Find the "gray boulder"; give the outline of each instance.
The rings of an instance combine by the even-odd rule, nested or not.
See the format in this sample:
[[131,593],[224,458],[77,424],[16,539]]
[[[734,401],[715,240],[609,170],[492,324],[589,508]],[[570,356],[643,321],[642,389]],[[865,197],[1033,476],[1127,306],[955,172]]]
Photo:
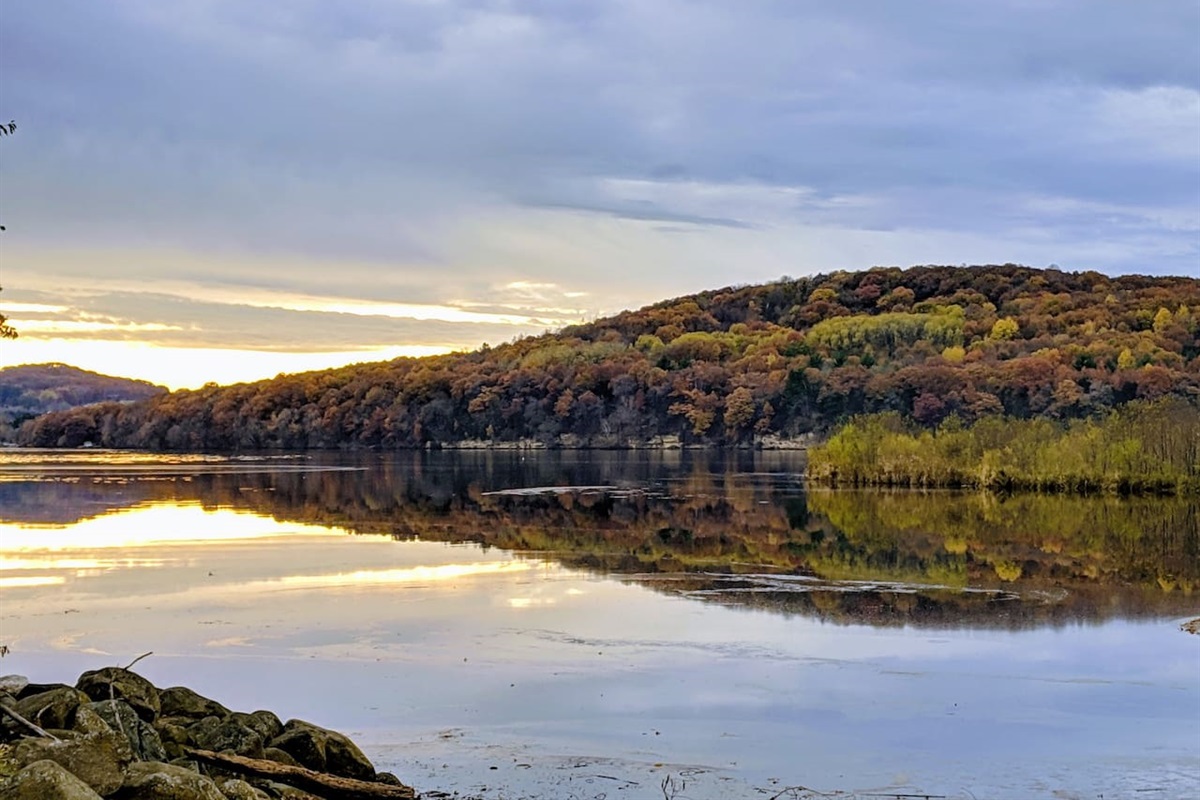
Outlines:
[[89,702],[87,695],[73,688],[64,686],[24,697],[15,703],[15,710],[24,717],[43,728],[64,729],[73,729],[75,722],[76,711],[83,704]]
[[263,738],[255,731],[237,719],[230,718],[210,726],[200,726],[192,735],[192,739],[197,747],[214,751],[231,751],[238,755],[261,759],[264,751]]
[[8,675],[0,677],[0,694],[8,694],[14,697],[18,696],[30,683],[27,677],[19,675]]
[[317,796],[286,784],[270,781],[264,781],[263,785],[271,795],[282,800],[323,800]]
[[116,667],[109,667],[98,670],[83,672],[75,687],[89,696],[93,701],[104,701],[112,699],[123,700],[131,706],[144,721],[151,722],[160,714],[161,702],[159,692],[148,680],[128,670]]
[[264,750],[264,758],[273,761],[290,766],[302,766],[293,756],[285,751],[275,747],[266,747]]
[[141,762],[130,765],[120,797],[124,800],[227,800],[212,780],[186,768],[155,762]]
[[159,718],[153,725],[158,734],[169,757],[178,758],[184,755],[184,747],[192,745],[192,741],[185,726],[178,723],[181,721],[190,722],[186,717],[172,717],[170,718]]
[[248,714],[237,712],[230,714],[230,718],[235,719],[258,733],[262,738],[264,742],[268,742],[279,736],[283,731],[284,725],[275,714],[266,710],[258,710]]
[[168,755],[160,737],[154,727],[142,719],[129,704],[123,701],[106,701],[88,703],[85,707],[97,713],[113,731],[123,734],[128,740],[138,759],[148,761],[167,761]]
[[105,720],[87,703],[79,707],[76,711],[72,730],[83,735],[111,732],[111,728]]
[[302,766],[336,775],[370,781],[375,778],[375,769],[370,761],[349,738],[339,733],[299,720],[290,720],[284,727],[284,733],[269,743],[273,747],[285,751],[295,758]]
[[28,683],[14,695],[20,700],[28,696],[56,689],[65,687],[67,684],[57,683]]
[[241,779],[226,779],[217,782],[217,786],[227,800],[270,800],[269,795]]
[[123,771],[131,763],[133,756],[129,743],[120,735],[109,731],[104,733],[57,741],[39,738],[23,738],[13,748],[11,756],[13,761],[23,768],[44,760],[52,760],[100,795],[109,795],[123,784]]
[[54,761],[42,760],[29,764],[0,785],[0,800],[100,800],[101,796],[90,787]]
[[198,719],[210,716],[226,717],[230,714],[229,710],[220,703],[205,697],[186,687],[179,686],[164,689],[159,693],[160,699],[160,713],[164,716],[177,716]]

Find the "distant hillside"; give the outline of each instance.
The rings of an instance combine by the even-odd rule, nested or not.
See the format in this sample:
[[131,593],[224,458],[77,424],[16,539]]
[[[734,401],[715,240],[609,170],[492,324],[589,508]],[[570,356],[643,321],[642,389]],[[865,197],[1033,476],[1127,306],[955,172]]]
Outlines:
[[71,446],[85,443],[160,449],[200,449],[454,446],[465,442],[535,440],[551,445],[632,446],[675,435],[685,443],[743,443],[764,435],[790,436],[825,431],[851,414],[892,410],[930,426],[954,414],[968,422],[992,414],[1069,419],[1165,394],[1200,399],[1200,280],[1178,277],[1118,276],[1009,266],[878,268],[702,292],[549,334],[467,353],[362,365],[282,377],[257,383],[176,392],[132,405],[95,406],[48,415],[25,424],[19,437],[26,444]]
[[82,405],[109,401],[126,402],[143,400],[166,393],[166,389],[144,381],[108,376],[57,363],[18,366],[0,369],[0,414],[16,420],[55,411],[60,411]]

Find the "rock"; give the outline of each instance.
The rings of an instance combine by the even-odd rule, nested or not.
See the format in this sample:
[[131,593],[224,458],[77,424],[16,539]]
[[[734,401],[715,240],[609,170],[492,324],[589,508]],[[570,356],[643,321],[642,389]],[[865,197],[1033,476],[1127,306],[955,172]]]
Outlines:
[[284,725],[274,713],[264,710],[258,710],[248,714],[237,712],[232,713],[229,717],[236,719],[255,731],[261,736],[264,743],[268,742],[279,736],[283,731]]
[[231,751],[238,755],[259,759],[263,757],[263,738],[255,731],[237,719],[229,718],[214,726],[204,726],[190,737],[197,747],[218,752]]
[[170,765],[181,767],[200,774],[205,774],[201,769],[199,762],[191,758],[185,757],[178,757],[180,758],[175,758],[168,762]]
[[17,699],[22,699],[28,696],[52,690],[66,687],[67,688],[65,684],[57,683],[42,684],[28,683],[25,687],[19,690],[16,694]]
[[131,706],[144,721],[151,722],[160,714],[161,702],[159,692],[149,681],[137,674],[118,667],[107,667],[99,670],[84,672],[75,686],[96,701],[106,701],[112,699],[123,700]]
[[90,701],[86,695],[73,688],[64,686],[24,697],[16,702],[15,710],[24,717],[42,728],[70,729],[74,727],[76,712],[81,705]]
[[264,758],[273,761],[290,766],[302,766],[293,756],[285,751],[275,747],[266,747],[264,750]]
[[174,717],[167,719],[161,718],[155,722],[154,726],[169,757],[178,758],[184,755],[184,747],[190,745],[192,741],[186,728],[182,725],[178,724],[177,720],[186,720],[186,718],[178,717]]
[[397,776],[389,772],[377,772],[375,778],[375,782],[378,783],[396,786],[402,786],[404,785]]
[[88,703],[79,707],[76,711],[74,724],[72,729],[83,735],[109,732],[111,729],[105,720]]
[[133,759],[133,752],[124,737],[111,731],[69,740],[56,741],[39,738],[25,738],[16,744],[12,752],[12,759],[23,768],[46,759],[55,762],[101,795],[109,795],[123,784],[123,772]]
[[376,771],[372,763],[358,747],[347,737],[339,733],[331,732],[327,747],[327,768],[331,773],[367,781],[373,781],[376,775]]
[[158,733],[153,726],[141,719],[132,707],[123,701],[106,701],[88,703],[85,708],[95,711],[108,725],[113,731],[124,734],[139,759],[149,761],[167,761],[168,755]]
[[264,781],[263,784],[271,796],[284,800],[321,800],[321,798],[286,784],[270,781]]
[[85,783],[55,762],[50,760],[40,760],[30,764],[0,785],[0,800],[100,800],[100,795]]
[[222,723],[222,719],[215,716],[210,716],[194,722],[186,727],[187,736],[190,741],[194,743],[200,739],[206,737]]
[[370,781],[375,778],[375,769],[369,760],[345,735],[299,720],[290,720],[284,727],[284,732],[270,743],[271,746],[283,750],[293,756],[302,766],[336,775]]
[[269,800],[269,795],[241,779],[227,779],[216,783],[219,789],[227,800]]
[[160,692],[160,714],[166,716],[177,716],[198,719],[209,716],[228,717],[231,711],[216,701],[201,696],[187,687],[178,686],[165,689]]
[[141,762],[130,765],[120,797],[124,800],[227,800],[212,780],[186,768],[158,762]]
[[29,680],[25,676],[17,675],[7,675],[0,678],[0,693],[11,695],[15,697],[26,687],[29,685]]

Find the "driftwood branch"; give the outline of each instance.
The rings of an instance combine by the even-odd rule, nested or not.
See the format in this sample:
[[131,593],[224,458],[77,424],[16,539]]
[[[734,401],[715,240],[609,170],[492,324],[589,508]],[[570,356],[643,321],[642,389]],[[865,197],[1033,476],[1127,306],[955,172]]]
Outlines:
[[129,670],[140,661],[145,658],[149,656],[153,655],[153,650],[148,652],[144,653],[136,658],[127,665],[123,669],[127,671]]
[[194,748],[185,748],[186,754],[199,761],[242,774],[278,780],[306,791],[310,791],[333,800],[416,800],[415,790],[408,786],[377,783],[342,777],[268,760],[258,759]]
[[0,703],[0,711],[39,737],[48,738],[54,741],[59,741],[58,737],[51,734],[34,723],[26,719],[15,710],[4,704]]

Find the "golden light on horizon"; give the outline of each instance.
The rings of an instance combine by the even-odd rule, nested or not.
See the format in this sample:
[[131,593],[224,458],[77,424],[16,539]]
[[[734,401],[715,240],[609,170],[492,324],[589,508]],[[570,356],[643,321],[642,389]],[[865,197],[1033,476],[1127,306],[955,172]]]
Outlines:
[[198,388],[211,382],[224,385],[270,379],[282,373],[296,373],[341,367],[349,364],[389,360],[401,357],[420,357],[443,354],[456,349],[448,345],[409,345],[320,352],[285,352],[246,349],[163,346],[144,342],[23,336],[17,340],[0,343],[0,367],[28,364],[61,363],[113,376],[146,380],[173,390]]

